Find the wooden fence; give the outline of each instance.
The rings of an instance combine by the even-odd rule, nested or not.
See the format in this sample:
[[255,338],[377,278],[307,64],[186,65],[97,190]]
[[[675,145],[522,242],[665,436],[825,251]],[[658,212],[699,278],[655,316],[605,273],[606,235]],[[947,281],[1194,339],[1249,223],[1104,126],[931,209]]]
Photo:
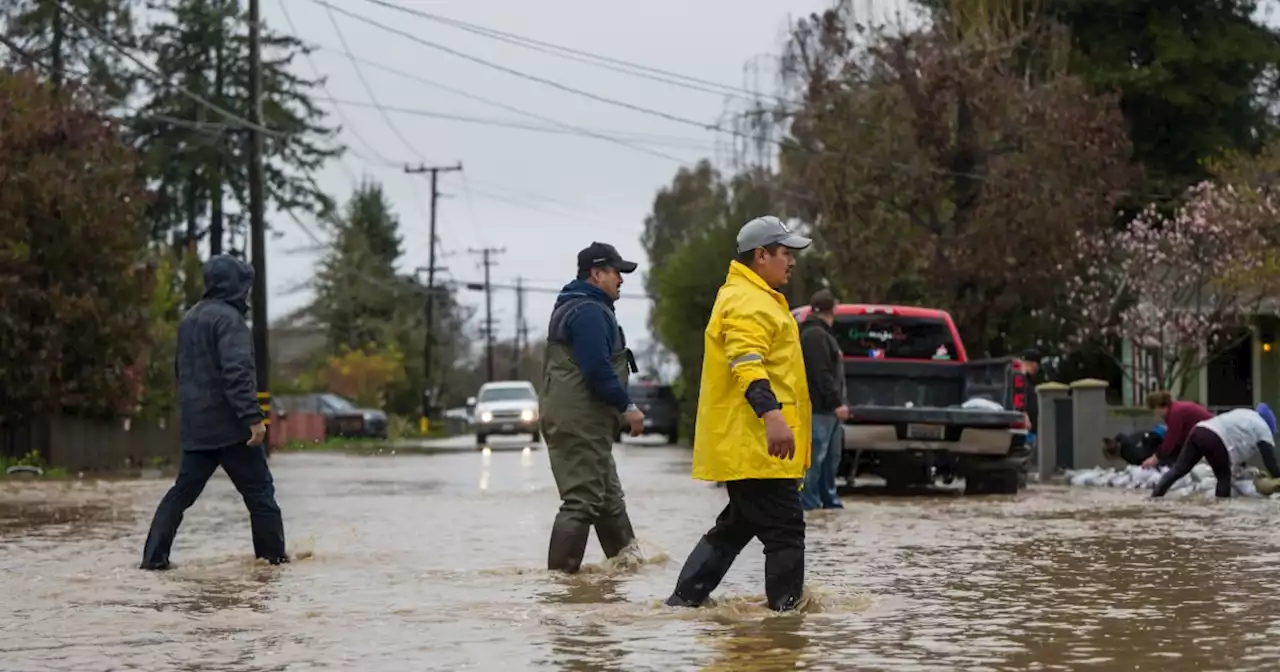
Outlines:
[[300,412],[287,412],[282,418],[273,411],[270,421],[268,435],[268,442],[269,448],[274,449],[293,441],[322,442],[326,439],[325,420],[323,414]]
[[74,471],[105,471],[176,462],[180,451],[178,431],[175,420],[162,423],[135,421],[101,421],[62,415],[49,415],[21,424],[0,426],[0,456],[14,460],[36,451],[47,465]]

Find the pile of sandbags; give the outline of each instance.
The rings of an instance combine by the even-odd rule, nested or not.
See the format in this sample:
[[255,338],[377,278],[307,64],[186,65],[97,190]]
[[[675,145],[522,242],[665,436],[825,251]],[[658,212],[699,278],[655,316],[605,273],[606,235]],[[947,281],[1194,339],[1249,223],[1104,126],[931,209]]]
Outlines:
[[[1081,470],[1068,470],[1066,474],[1068,483],[1073,486],[1083,486],[1137,489],[1153,489],[1167,468],[1147,469],[1137,466],[1129,466],[1124,469],[1105,468],[1101,467]],[[1188,475],[1175,483],[1169,492],[1168,496],[1182,496],[1194,494],[1214,494],[1217,482],[1211,468],[1206,464],[1200,463]],[[1233,495],[1245,497],[1263,497],[1267,496],[1258,492],[1253,479],[1260,473],[1253,466],[1237,471],[1233,487]]]

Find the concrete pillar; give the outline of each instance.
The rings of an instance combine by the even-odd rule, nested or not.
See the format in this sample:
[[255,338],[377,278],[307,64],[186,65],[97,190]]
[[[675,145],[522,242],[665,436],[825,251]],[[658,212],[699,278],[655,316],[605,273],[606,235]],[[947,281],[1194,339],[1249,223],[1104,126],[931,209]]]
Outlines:
[[1036,451],[1035,458],[1040,482],[1045,483],[1054,475],[1058,467],[1056,458],[1057,454],[1058,427],[1056,410],[1058,399],[1070,398],[1071,388],[1067,385],[1055,382],[1047,382],[1036,386],[1039,404],[1038,425],[1036,429]]
[[1071,383],[1074,410],[1073,417],[1073,433],[1074,443],[1072,454],[1075,468],[1080,469],[1096,467],[1102,464],[1102,441],[1106,434],[1108,424],[1106,398],[1107,382],[1096,379],[1083,379]]

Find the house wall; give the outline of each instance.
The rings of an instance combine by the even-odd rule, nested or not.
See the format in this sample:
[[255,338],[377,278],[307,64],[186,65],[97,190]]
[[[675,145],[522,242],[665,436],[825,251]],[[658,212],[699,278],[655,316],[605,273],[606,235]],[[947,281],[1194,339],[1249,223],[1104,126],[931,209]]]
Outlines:
[[[1253,351],[1253,368],[1252,373],[1254,403],[1266,402],[1272,406],[1280,405],[1280,318],[1269,316],[1259,316],[1253,321],[1251,343]],[[1151,390],[1149,366],[1133,343],[1126,339],[1121,344],[1121,363],[1126,375],[1121,392],[1123,406],[1138,407],[1145,403],[1145,390]],[[1201,366],[1187,376],[1181,389],[1172,390],[1176,398],[1204,404],[1208,399],[1208,378],[1205,367]],[[1206,353],[1202,350],[1199,357],[1203,360]],[[1267,343],[1271,346],[1267,353]]]

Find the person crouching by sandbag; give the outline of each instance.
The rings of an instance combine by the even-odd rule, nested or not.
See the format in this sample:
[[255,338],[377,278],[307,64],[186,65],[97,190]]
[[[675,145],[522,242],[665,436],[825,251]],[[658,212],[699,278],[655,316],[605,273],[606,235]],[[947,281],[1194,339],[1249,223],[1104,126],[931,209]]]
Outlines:
[[1235,409],[1198,423],[1192,430],[1172,469],[1163,476],[1156,486],[1151,497],[1163,497],[1174,483],[1188,474],[1202,457],[1210,465],[1217,481],[1215,493],[1218,498],[1231,497],[1233,481],[1233,467],[1247,462],[1255,452],[1260,454],[1266,470],[1272,478],[1280,477],[1280,468],[1277,464],[1275,449],[1276,416],[1266,404],[1261,404],[1255,409]]
[[[1167,427],[1162,423],[1157,425],[1153,429],[1123,433],[1118,433],[1113,437],[1103,438],[1103,454],[1107,459],[1117,461],[1122,460],[1131,466],[1142,466],[1151,456],[1156,455],[1164,439]],[[1173,459],[1158,461],[1159,466],[1171,466]]]
[[1161,421],[1167,425],[1166,435],[1157,453],[1150,456],[1141,466],[1149,468],[1155,467],[1162,462],[1174,462],[1192,430],[1198,423],[1211,419],[1214,415],[1198,403],[1187,401],[1175,401],[1169,391],[1155,391],[1147,395],[1147,405]]

